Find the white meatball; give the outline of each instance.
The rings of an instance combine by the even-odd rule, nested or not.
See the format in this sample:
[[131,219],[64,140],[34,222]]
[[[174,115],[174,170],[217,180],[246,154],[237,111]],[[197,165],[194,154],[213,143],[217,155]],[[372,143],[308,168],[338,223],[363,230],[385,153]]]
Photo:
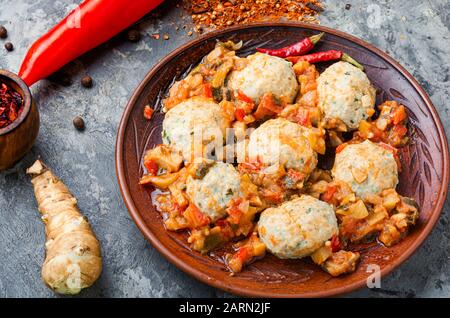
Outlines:
[[363,143],[347,145],[343,150],[336,155],[334,166],[332,172],[334,179],[346,182],[359,197],[364,198],[368,195],[372,194],[376,195],[380,194],[384,189],[395,188],[398,183],[398,175],[397,164],[392,152],[366,139]]
[[271,93],[278,98],[283,99],[288,103],[292,103],[297,94],[298,88],[298,83],[291,63],[283,59],[260,53],[256,53],[247,57],[248,63],[244,69],[232,72],[228,81],[228,87],[233,91],[241,90],[247,96],[253,99],[257,105],[261,97],[266,93]]
[[187,193],[191,201],[204,213],[210,217],[212,221],[219,219],[227,215],[226,210],[231,200],[242,196],[240,175],[232,165],[227,163],[216,162],[201,179],[196,179],[189,177],[187,181]]
[[287,169],[294,169],[308,176],[317,165],[317,153],[312,149],[307,136],[310,129],[282,118],[267,120],[251,134],[248,148],[250,158],[260,158],[264,164],[269,165],[281,164]]
[[334,235],[338,233],[338,227],[337,222],[333,208],[327,203],[319,200],[307,195],[302,195],[301,197],[288,201],[277,207],[269,208],[262,212],[258,225],[258,232],[261,239],[271,253],[280,258],[285,259],[296,259],[308,256],[321,247]]
[[376,91],[371,84],[366,74],[358,68],[346,62],[337,62],[326,69],[318,78],[318,87],[319,107],[325,115],[325,119],[339,119],[344,122],[349,130],[358,129],[360,121],[369,118],[369,112],[374,108]]
[[[226,135],[226,128],[230,127],[230,123],[224,115],[219,105],[209,99],[198,97],[194,97],[182,102],[175,107],[170,109],[166,114],[163,123],[163,129],[162,134],[164,143],[172,146],[181,151],[185,160],[189,160],[197,146],[205,145],[214,140],[221,138],[219,142],[223,146],[223,141]],[[194,134],[196,139],[199,133],[200,135],[199,142],[194,145]]]

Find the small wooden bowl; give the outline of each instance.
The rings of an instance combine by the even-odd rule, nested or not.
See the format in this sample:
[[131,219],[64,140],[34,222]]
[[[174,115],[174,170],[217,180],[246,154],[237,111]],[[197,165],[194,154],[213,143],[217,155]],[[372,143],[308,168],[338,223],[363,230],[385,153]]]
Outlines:
[[[184,45],[170,54],[154,66],[135,91],[125,110],[119,127],[116,148],[116,167],[121,193],[132,217],[139,228],[152,245],[170,261],[184,271],[205,283],[235,294],[257,297],[315,297],[332,296],[349,292],[364,286],[377,267],[384,277],[410,257],[426,238],[439,218],[446,197],[449,180],[449,152],[445,133],[437,112],[422,87],[400,64],[383,52],[371,45],[346,33],[317,25],[287,22],[244,25],[211,32]],[[283,47],[319,32],[325,32],[327,36],[316,46],[315,51],[324,51],[332,49],[344,51],[363,64],[370,80],[377,89],[377,104],[387,100],[396,100],[406,106],[409,117],[409,135],[411,142],[400,151],[402,168],[398,190],[400,194],[414,198],[419,204],[421,211],[418,223],[400,243],[389,248],[376,243],[358,245],[353,248],[361,252],[361,262],[354,273],[333,278],[307,259],[297,260],[282,260],[270,255],[247,266],[243,272],[231,277],[222,262],[220,252],[209,255],[202,255],[189,249],[185,234],[165,230],[161,216],[152,204],[150,191],[138,185],[138,181],[144,170],[142,160],[146,150],[161,142],[161,123],[164,117],[161,111],[161,101],[174,81],[180,79],[199,62],[214,46],[217,40],[243,41],[243,48],[237,52],[243,56],[254,53],[257,47]],[[144,106],[150,104],[156,108],[151,121],[146,120],[143,115]],[[331,63],[322,63],[318,65],[320,72]]]
[[25,155],[30,150],[34,143],[38,134],[39,128],[39,115],[37,107],[34,101],[33,101],[31,93],[27,85],[15,74],[5,70],[0,70],[0,80],[12,88],[22,96],[24,104],[24,109],[17,119],[7,127],[0,129],[0,171],[11,167]]

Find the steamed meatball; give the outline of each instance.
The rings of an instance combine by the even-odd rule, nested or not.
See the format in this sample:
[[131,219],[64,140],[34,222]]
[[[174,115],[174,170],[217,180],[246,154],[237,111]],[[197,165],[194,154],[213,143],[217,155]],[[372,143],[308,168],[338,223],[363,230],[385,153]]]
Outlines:
[[341,152],[336,155],[334,166],[332,171],[333,177],[337,180],[346,182],[359,197],[364,198],[369,195],[379,195],[384,189],[395,188],[398,182],[398,175],[397,164],[392,152],[366,139],[363,143],[347,145]]
[[337,119],[342,121],[346,125],[348,130],[354,130],[358,128],[361,121],[366,119],[372,114],[375,103],[375,91],[365,73],[358,68],[346,62],[337,62],[326,69],[318,78],[318,85],[319,107],[325,115],[325,119]]
[[[162,135],[164,143],[172,146],[176,149],[181,151],[185,160],[190,160],[192,155],[198,146],[205,145],[214,140],[221,138],[219,142],[222,146],[225,137],[226,129],[230,126],[230,122],[227,120],[218,104],[209,99],[198,97],[194,97],[182,102],[167,112],[164,119]],[[194,137],[197,138],[200,134],[199,140],[194,148]]]
[[269,208],[262,212],[258,225],[258,232],[261,239],[271,253],[280,258],[285,259],[296,259],[308,256],[321,247],[334,235],[338,233],[338,227],[337,222],[333,208],[327,203],[319,200],[307,195],[302,195],[301,197],[288,201],[277,207]]
[[233,71],[230,76],[228,83],[228,87],[233,91],[241,90],[247,96],[253,99],[257,105],[261,97],[266,93],[271,93],[276,97],[284,100],[288,103],[292,103],[297,94],[298,89],[298,85],[295,74],[292,68],[292,64],[286,60],[260,53],[256,53],[247,57],[248,61],[246,67],[239,71]]
[[190,199],[202,212],[210,217],[212,221],[219,219],[226,216],[226,210],[231,200],[242,196],[240,175],[232,165],[227,163],[217,162],[210,166],[206,174],[200,179],[196,179],[189,177],[187,181],[187,193]]
[[310,174],[317,164],[317,154],[312,148],[307,137],[309,129],[298,124],[294,123],[282,118],[267,120],[251,134],[248,147],[250,158],[260,158],[265,165],[273,165],[278,164],[282,165],[287,169],[293,169],[306,175]]

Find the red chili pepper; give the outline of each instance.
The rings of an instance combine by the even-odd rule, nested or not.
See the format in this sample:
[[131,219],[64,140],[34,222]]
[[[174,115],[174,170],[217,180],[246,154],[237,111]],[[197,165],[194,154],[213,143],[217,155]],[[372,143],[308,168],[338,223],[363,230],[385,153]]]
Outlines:
[[341,51],[335,50],[330,50],[328,51],[318,52],[306,55],[298,56],[291,56],[286,59],[292,62],[292,63],[296,63],[300,61],[306,61],[312,64],[314,63],[330,61],[339,60],[347,62],[363,70],[365,68],[359,63],[347,54]]
[[29,86],[53,73],[72,60],[102,43],[106,41],[142,17],[147,13],[159,5],[164,0],[116,0],[112,1],[108,0],[85,0],[80,5],[58,24],[33,44],[24,59],[18,75],[26,82]]
[[307,37],[302,40],[301,41],[289,46],[278,49],[257,48],[257,51],[263,53],[273,56],[284,58],[291,56],[298,55],[302,55],[307,53],[313,48],[316,43],[320,41],[320,40],[325,33],[321,33],[310,37]]

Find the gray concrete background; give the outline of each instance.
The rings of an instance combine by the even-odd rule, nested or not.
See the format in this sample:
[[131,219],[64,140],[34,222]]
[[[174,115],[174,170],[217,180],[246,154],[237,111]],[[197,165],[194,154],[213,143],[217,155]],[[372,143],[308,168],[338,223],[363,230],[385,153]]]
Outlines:
[[[78,199],[81,210],[88,216],[103,247],[104,269],[101,277],[93,287],[82,293],[82,297],[219,297],[230,295],[205,285],[186,275],[170,264],[148,244],[130,218],[120,195],[115,175],[114,154],[116,131],[124,107],[133,90],[148,71],[159,59],[190,39],[185,30],[176,31],[175,26],[190,25],[190,18],[174,7],[163,11],[162,16],[145,18],[139,25],[143,36],[139,43],[129,43],[121,35],[65,67],[73,79],[73,85],[66,87],[47,81],[41,81],[31,90],[40,108],[42,124],[39,137],[32,151],[16,167],[0,174],[0,297],[56,297],[41,281],[40,270],[44,255],[44,228],[39,219],[32,188],[23,171],[39,154],[65,182]],[[446,0],[424,0],[335,1],[327,0],[325,12],[320,16],[321,24],[353,34],[388,52],[412,73],[426,89],[439,112],[446,127],[450,125],[448,101],[450,97],[449,76],[450,54],[450,3]],[[450,297],[450,264],[449,223],[450,207],[448,199],[437,226],[425,243],[403,266],[382,280],[382,289],[377,291],[365,289],[349,294],[358,297]],[[14,52],[8,52],[3,48],[4,40],[0,41],[0,68],[17,72],[27,47],[81,1],[59,0],[0,0],[0,24],[6,26],[9,32],[8,40],[16,46]],[[72,118],[80,114],[86,119],[87,129],[82,134],[72,127]],[[78,81],[86,72],[93,77],[95,84],[91,90],[82,88]],[[154,33],[169,34],[170,41],[155,40],[148,36]],[[345,3],[352,3],[351,10],[344,10]]]

